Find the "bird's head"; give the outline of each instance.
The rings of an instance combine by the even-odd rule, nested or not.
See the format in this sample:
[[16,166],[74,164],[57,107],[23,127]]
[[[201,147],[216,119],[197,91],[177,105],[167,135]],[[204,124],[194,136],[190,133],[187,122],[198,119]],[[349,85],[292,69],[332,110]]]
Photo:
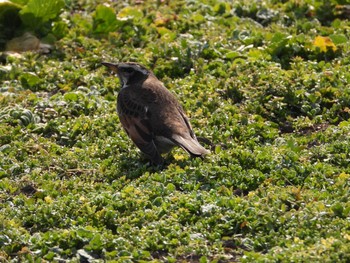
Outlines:
[[102,62],[102,65],[106,66],[112,70],[113,72],[117,73],[118,76],[123,86],[133,83],[141,82],[145,80],[151,72],[141,65],[133,62],[117,63]]

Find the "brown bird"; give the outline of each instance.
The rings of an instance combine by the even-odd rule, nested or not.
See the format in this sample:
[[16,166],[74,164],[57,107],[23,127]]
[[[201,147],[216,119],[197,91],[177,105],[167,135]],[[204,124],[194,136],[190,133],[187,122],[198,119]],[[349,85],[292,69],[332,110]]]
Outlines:
[[199,143],[186,116],[182,107],[179,103],[176,98],[152,72],[139,64],[130,62],[113,64],[115,63],[101,62],[117,74],[122,84],[122,88],[118,95],[117,102],[117,111],[123,127],[136,146],[151,159],[154,164],[159,165],[163,164],[163,159],[160,154],[168,152],[175,146],[179,146],[189,153],[192,157],[201,157],[210,152],[203,147]]

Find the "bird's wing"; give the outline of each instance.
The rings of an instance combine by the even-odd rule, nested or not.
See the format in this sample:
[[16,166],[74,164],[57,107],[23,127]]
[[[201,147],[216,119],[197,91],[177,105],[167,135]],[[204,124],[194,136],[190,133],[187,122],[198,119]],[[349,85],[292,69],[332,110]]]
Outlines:
[[181,116],[185,124],[189,131],[190,136],[195,139],[196,139],[196,137],[193,131],[189,121],[182,108],[183,107],[179,107],[178,109]]
[[193,156],[202,156],[209,153],[208,149],[207,151],[203,146],[201,146],[196,137],[193,131],[189,121],[182,108],[180,106],[178,109],[179,113],[183,120],[182,129],[179,129],[180,132],[176,133],[173,133],[171,137],[174,142],[185,150]]
[[[210,152],[200,145],[193,131],[189,121],[184,112],[181,106],[174,95],[168,91],[160,81],[156,87],[159,91],[155,97],[156,103],[164,107],[163,109],[166,113],[161,116],[167,120],[162,120],[167,123],[167,128],[165,133],[164,130],[162,135],[170,140],[175,144],[179,146],[185,150],[193,156],[202,156]],[[144,82],[144,87],[148,87],[149,83]],[[148,95],[152,97],[152,93],[147,93]],[[154,83],[153,81],[153,87],[155,87]]]
[[149,122],[149,114],[148,107],[139,103],[133,99],[128,93],[124,92],[120,92],[118,96],[117,108],[119,117],[124,129],[135,144],[141,151],[150,157],[155,164],[161,164],[163,160],[158,151],[154,143],[154,135],[151,126]]
[[186,151],[193,156],[198,157],[200,157],[209,153],[208,149],[207,151],[203,146],[201,146],[197,140],[191,137],[187,137],[179,134],[173,134],[172,137],[173,142],[175,142],[175,143]]

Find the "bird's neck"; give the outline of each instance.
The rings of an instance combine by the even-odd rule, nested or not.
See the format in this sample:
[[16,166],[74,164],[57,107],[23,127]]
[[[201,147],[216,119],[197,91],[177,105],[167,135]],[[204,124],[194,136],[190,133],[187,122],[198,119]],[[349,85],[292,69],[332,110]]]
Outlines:
[[140,77],[134,77],[125,81],[125,83],[123,80],[123,88],[126,87],[130,86],[137,87],[141,87],[143,82],[147,79],[148,76],[142,76]]

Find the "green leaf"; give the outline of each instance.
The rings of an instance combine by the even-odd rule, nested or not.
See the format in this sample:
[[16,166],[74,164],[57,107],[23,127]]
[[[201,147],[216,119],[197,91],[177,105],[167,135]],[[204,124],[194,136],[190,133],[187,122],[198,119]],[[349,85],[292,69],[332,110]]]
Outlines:
[[157,31],[161,36],[162,40],[163,40],[168,43],[169,42],[173,41],[176,37],[176,33],[164,27],[157,27]]
[[79,228],[77,231],[77,235],[84,240],[88,239],[92,239],[94,235],[95,234],[91,231],[87,230],[83,228]]
[[21,81],[22,85],[26,86],[33,87],[37,85],[41,82],[41,80],[36,74],[31,72],[26,72],[28,73],[23,73],[21,76]]
[[221,15],[225,13],[226,9],[226,4],[224,3],[220,3],[216,4],[213,8],[213,11],[216,13]]
[[206,256],[202,256],[199,260],[200,263],[207,263],[208,262],[208,258]]
[[13,27],[17,24],[16,21],[20,22],[19,16],[18,14],[21,7],[19,4],[14,3],[7,1],[0,1],[0,29],[1,27],[0,34],[0,39],[6,31],[11,31]]
[[343,204],[339,202],[335,203],[334,206],[333,204],[331,208],[334,213],[337,216],[341,216],[339,217],[343,216],[343,213],[344,209]]
[[241,55],[239,53],[235,51],[230,51],[232,52],[228,52],[226,55],[226,58],[229,59],[233,59]]
[[1,1],[0,4],[0,18],[2,17],[4,13],[8,11],[10,9],[15,9],[19,10],[21,7],[20,5],[15,3],[12,0],[11,2],[6,0],[5,1]]
[[55,22],[52,29],[52,33],[59,39],[63,38],[68,32],[68,26],[65,22],[61,21],[57,22]]
[[116,18],[115,12],[113,8],[105,6],[106,5],[98,5],[94,14],[93,15],[93,32],[96,34],[106,34],[110,32],[112,32],[116,30],[119,24]]
[[286,40],[288,37],[288,35],[284,33],[278,32],[276,32],[271,39],[271,42],[274,43],[279,43]]
[[343,128],[344,127],[350,126],[350,122],[348,121],[343,121],[339,123],[339,127]]
[[50,261],[54,259],[55,255],[55,253],[51,251],[47,253],[44,258],[45,258],[45,259]]
[[64,96],[64,100],[69,101],[73,101],[75,102],[79,100],[79,95],[73,92],[69,92],[71,93],[66,93]]
[[328,37],[333,41],[333,43],[336,45],[340,44],[344,44],[348,42],[348,38],[343,34],[333,34]]
[[10,2],[23,6],[27,4],[29,0],[11,0]]
[[89,243],[90,248],[94,250],[98,250],[102,249],[103,243],[102,238],[100,234],[96,233]]
[[63,9],[64,5],[64,0],[30,0],[26,6],[20,11],[20,15],[23,22],[27,26],[33,29],[37,29],[41,27],[43,23],[47,22],[56,18],[60,13]]
[[169,192],[174,192],[176,190],[176,186],[174,184],[170,183],[169,184],[168,183],[166,187]]
[[205,21],[205,17],[199,13],[196,13],[192,15],[191,18],[192,20],[198,23],[200,23]]
[[215,148],[215,154],[219,154],[221,151],[221,146],[220,145],[216,145]]

